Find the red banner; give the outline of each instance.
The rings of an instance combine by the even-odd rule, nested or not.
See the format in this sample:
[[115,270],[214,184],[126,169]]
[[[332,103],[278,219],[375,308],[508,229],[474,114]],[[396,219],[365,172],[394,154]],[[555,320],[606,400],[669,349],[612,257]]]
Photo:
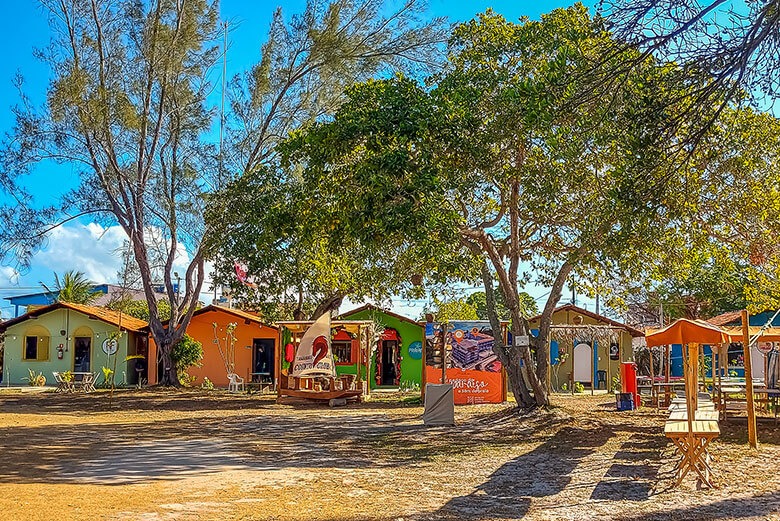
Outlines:
[[[502,373],[476,370],[465,370],[457,368],[448,368],[446,372],[447,383],[453,385],[454,395],[454,403],[458,405],[488,403],[502,403],[503,393],[503,382]],[[426,366],[426,383],[441,383],[441,369]]]

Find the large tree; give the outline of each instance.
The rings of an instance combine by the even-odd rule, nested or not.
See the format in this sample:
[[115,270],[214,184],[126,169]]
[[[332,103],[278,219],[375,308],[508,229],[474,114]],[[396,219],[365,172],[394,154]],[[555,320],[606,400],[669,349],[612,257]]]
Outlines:
[[[442,20],[423,16],[424,2],[407,0],[391,11],[383,0],[334,0],[330,2],[308,2],[305,11],[286,22],[280,9],[275,13],[260,62],[244,75],[234,78],[231,87],[231,113],[225,158],[228,173],[220,181],[221,190],[210,198],[207,220],[220,224],[222,232],[207,239],[216,267],[215,280],[231,286],[234,299],[260,310],[271,319],[293,312],[297,318],[314,317],[339,307],[344,297],[385,299],[397,291],[414,291],[408,279],[423,268],[390,243],[380,250],[363,248],[338,231],[344,224],[328,213],[307,211],[300,203],[313,195],[310,187],[302,188],[296,171],[279,168],[277,145],[295,129],[328,116],[344,101],[344,87],[375,76],[401,71],[415,73],[439,68],[446,28]],[[244,264],[253,284],[239,284],[234,274],[234,261]],[[391,267],[409,266],[403,274]]]
[[[37,108],[28,95],[28,87],[20,81],[21,104],[14,108],[16,123],[5,142],[0,167],[0,181],[13,199],[1,208],[0,253],[27,263],[51,229],[72,220],[86,217],[119,224],[128,236],[129,256],[136,265],[148,305],[150,326],[164,369],[160,384],[178,384],[170,351],[184,333],[194,311],[205,276],[203,241],[224,224],[217,219],[211,228],[203,220],[205,194],[223,186],[226,179],[255,171],[271,161],[276,143],[293,128],[336,107],[344,84],[368,77],[402,62],[428,65],[441,38],[439,20],[420,20],[421,2],[409,0],[394,11],[378,0],[309,1],[303,14],[286,21],[277,10],[258,65],[234,82],[225,123],[227,138],[223,148],[210,141],[215,109],[206,101],[214,86],[209,81],[212,66],[220,61],[217,5],[206,0],[41,0],[52,30],[52,43],[38,53],[52,71],[45,104]],[[80,176],[78,186],[52,207],[37,207],[21,179],[43,161]],[[169,327],[165,327],[153,288],[162,278],[170,307]],[[183,289],[177,290],[173,267],[184,246],[190,260],[182,276]]]
[[[645,134],[665,116],[664,101],[684,85],[677,84],[674,67],[663,67],[646,60],[640,70],[632,68],[615,88],[610,105],[596,100],[573,107],[569,101],[583,87],[576,82],[595,57],[613,49],[610,36],[580,5],[543,16],[539,23],[525,19],[515,25],[490,12],[456,28],[449,44],[449,60],[444,72],[430,78],[428,89],[407,78],[368,82],[349,89],[349,99],[332,120],[297,134],[286,150],[309,187],[319,186],[311,211],[320,211],[324,191],[337,203],[340,221],[350,223],[349,232],[366,246],[398,237],[413,244],[416,238],[435,235],[441,239],[428,247],[457,250],[466,262],[481,264],[489,316],[498,328],[493,291],[495,278],[509,314],[514,337],[530,335],[520,298],[522,285],[531,279],[551,287],[532,346],[497,346],[497,352],[509,375],[511,388],[520,406],[548,404],[549,333],[553,312],[565,283],[575,274],[583,285],[616,276],[631,276],[643,268],[642,260],[658,249],[653,238],[662,236],[680,200],[684,177],[672,175],[678,166],[670,164],[662,150],[644,142]],[[636,59],[636,51],[624,50],[627,59]]]
[[[210,89],[206,76],[218,53],[210,42],[215,36],[217,17],[216,7],[203,0],[185,2],[73,0],[40,2],[52,27],[52,43],[38,54],[52,71],[45,106],[34,107],[21,83],[22,103],[14,109],[16,124],[5,144],[2,167],[3,186],[14,191],[18,204],[3,206],[2,251],[26,262],[52,228],[84,215],[120,225],[127,235],[149,305],[151,331],[164,366],[161,384],[177,384],[170,348],[180,339],[195,307],[205,274],[200,242],[202,232],[200,189],[204,175],[211,167],[201,137],[212,121],[205,101]],[[46,208],[36,207],[17,181],[44,160],[80,175],[80,185],[62,197],[61,204]],[[157,237],[164,250],[163,279],[171,309],[170,327],[163,327],[155,299],[149,251]],[[176,293],[172,280],[172,266],[183,243],[191,254],[184,278],[184,290]]]

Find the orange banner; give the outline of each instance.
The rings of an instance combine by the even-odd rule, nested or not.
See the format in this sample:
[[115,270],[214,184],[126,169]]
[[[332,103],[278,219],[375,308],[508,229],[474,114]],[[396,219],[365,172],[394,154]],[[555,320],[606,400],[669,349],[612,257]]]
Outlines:
[[[457,368],[448,368],[446,372],[447,383],[453,385],[454,395],[454,403],[458,405],[488,403],[502,403],[503,391],[504,384],[501,372],[494,372],[474,370],[464,370]],[[426,366],[426,383],[441,383],[441,370],[430,366]]]

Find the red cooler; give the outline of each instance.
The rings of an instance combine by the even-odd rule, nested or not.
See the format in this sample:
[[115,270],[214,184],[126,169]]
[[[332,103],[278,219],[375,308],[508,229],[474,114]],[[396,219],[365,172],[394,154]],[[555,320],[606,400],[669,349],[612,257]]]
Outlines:
[[640,405],[640,398],[637,386],[637,368],[635,362],[623,362],[621,365],[621,389],[623,393],[632,393],[634,400],[634,405],[637,409]]

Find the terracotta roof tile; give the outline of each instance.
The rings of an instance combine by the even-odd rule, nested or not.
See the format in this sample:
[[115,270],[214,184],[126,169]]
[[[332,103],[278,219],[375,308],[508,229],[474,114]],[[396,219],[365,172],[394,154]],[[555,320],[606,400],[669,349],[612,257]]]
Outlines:
[[35,309],[19,317],[7,321],[0,324],[0,331],[4,331],[11,326],[29,319],[35,317],[48,313],[57,309],[65,308],[73,310],[118,327],[131,331],[138,332],[147,327],[148,323],[140,319],[105,308],[65,302],[58,302],[53,304]]

